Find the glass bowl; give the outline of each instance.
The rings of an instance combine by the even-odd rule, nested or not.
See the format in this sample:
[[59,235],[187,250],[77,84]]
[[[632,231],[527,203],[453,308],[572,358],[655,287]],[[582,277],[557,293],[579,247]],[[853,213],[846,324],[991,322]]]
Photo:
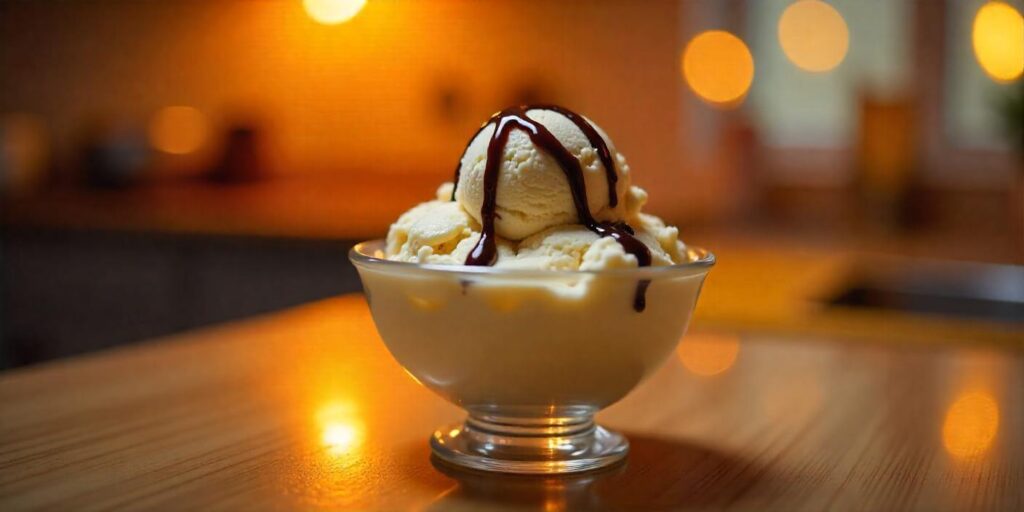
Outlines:
[[[701,248],[687,248],[688,262],[670,266],[594,271],[552,271],[418,264],[384,260],[383,240],[358,243],[349,254],[359,273],[375,324],[390,353],[418,382],[469,413],[465,423],[438,429],[430,439],[434,454],[443,461],[478,470],[532,474],[573,473],[608,466],[624,458],[629,449],[626,437],[595,424],[593,414],[624,397],[668,358],[684,334],[704,280],[716,258]],[[638,312],[637,299],[645,286],[645,306]]]

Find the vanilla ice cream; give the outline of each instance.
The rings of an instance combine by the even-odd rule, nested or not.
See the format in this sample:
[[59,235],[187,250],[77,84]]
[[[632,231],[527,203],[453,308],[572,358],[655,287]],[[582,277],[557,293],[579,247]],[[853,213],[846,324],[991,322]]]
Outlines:
[[[465,265],[470,252],[478,245],[485,225],[484,205],[487,191],[485,176],[490,152],[497,153],[496,197],[493,212],[493,232],[496,254],[491,264],[496,267],[557,270],[595,270],[641,266],[640,255],[631,253],[615,236],[597,232],[583,221],[587,215],[602,226],[628,226],[626,236],[642,243],[649,253],[651,266],[669,265],[685,261],[685,245],[678,239],[678,230],[641,211],[647,197],[646,191],[631,185],[630,170],[625,158],[616,150],[604,131],[583,117],[555,107],[521,109],[520,116],[546,130],[577,163],[588,211],[580,212],[564,163],[534,140],[527,129],[512,127],[500,149],[492,144],[503,118],[498,114],[473,137],[463,154],[456,181],[440,186],[436,199],[419,205],[402,215],[389,229],[385,257],[397,261]],[[604,161],[611,163],[611,173]],[[608,151],[602,159],[601,149]]]
[[[550,226],[577,223],[577,215],[569,185],[564,173],[555,158],[539,147],[522,130],[513,130],[502,152],[497,189],[497,210],[496,233],[503,238],[519,241]],[[614,208],[609,202],[607,171],[595,149],[581,129],[564,115],[550,110],[533,109],[526,112],[529,117],[547,128],[569,152],[579,160],[583,172],[590,212],[600,221],[622,221],[625,217],[625,204],[619,200]],[[475,220],[481,221],[480,212],[484,196],[483,175],[487,158],[488,144],[496,129],[496,123],[488,123],[471,141],[463,154],[455,198]],[[617,198],[624,197],[629,189],[630,182],[629,167],[624,158],[617,152],[601,129],[592,124],[610,150],[616,177],[615,190]]]

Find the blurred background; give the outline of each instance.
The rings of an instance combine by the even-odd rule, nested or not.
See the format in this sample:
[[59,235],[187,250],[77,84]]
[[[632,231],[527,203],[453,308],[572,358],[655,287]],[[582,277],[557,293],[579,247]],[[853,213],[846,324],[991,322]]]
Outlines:
[[85,1],[70,2],[0,2],[0,368],[29,364],[227,321],[360,289],[345,253],[354,241],[382,236],[392,220],[450,178],[467,139],[490,114],[512,104],[550,101],[584,113],[603,127],[631,162],[635,182],[652,193],[648,210],[680,226],[684,241],[713,248],[720,258],[697,314],[704,326],[833,332],[854,337],[1024,344],[1024,4],[1019,0],[891,0],[463,1],[449,0]]

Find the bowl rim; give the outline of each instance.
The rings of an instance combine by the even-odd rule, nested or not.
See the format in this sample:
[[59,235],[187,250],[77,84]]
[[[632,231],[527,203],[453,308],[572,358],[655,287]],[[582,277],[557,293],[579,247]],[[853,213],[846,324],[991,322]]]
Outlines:
[[661,266],[638,267],[621,269],[585,270],[548,270],[438,264],[425,264],[390,260],[374,255],[376,251],[382,251],[385,245],[385,239],[373,239],[357,243],[349,251],[349,258],[356,266],[373,267],[401,272],[422,272],[462,275],[489,275],[513,278],[564,278],[578,276],[596,276],[640,278],[675,277],[707,272],[716,262],[716,256],[709,250],[694,246],[686,246],[686,252],[692,259],[684,263]]

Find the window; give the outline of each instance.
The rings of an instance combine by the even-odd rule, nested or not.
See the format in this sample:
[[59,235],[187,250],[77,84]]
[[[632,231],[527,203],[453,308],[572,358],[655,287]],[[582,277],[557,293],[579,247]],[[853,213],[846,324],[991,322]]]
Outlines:
[[848,27],[849,37],[847,54],[836,68],[823,72],[810,72],[798,68],[784,53],[779,41],[779,19],[793,0],[752,0],[747,2],[748,12],[747,34],[756,63],[755,77],[748,101],[752,116],[766,145],[770,147],[847,148],[855,139],[859,96],[863,94],[884,97],[907,94],[910,73],[911,11],[909,2],[902,0],[829,0],[830,4],[839,12]]

